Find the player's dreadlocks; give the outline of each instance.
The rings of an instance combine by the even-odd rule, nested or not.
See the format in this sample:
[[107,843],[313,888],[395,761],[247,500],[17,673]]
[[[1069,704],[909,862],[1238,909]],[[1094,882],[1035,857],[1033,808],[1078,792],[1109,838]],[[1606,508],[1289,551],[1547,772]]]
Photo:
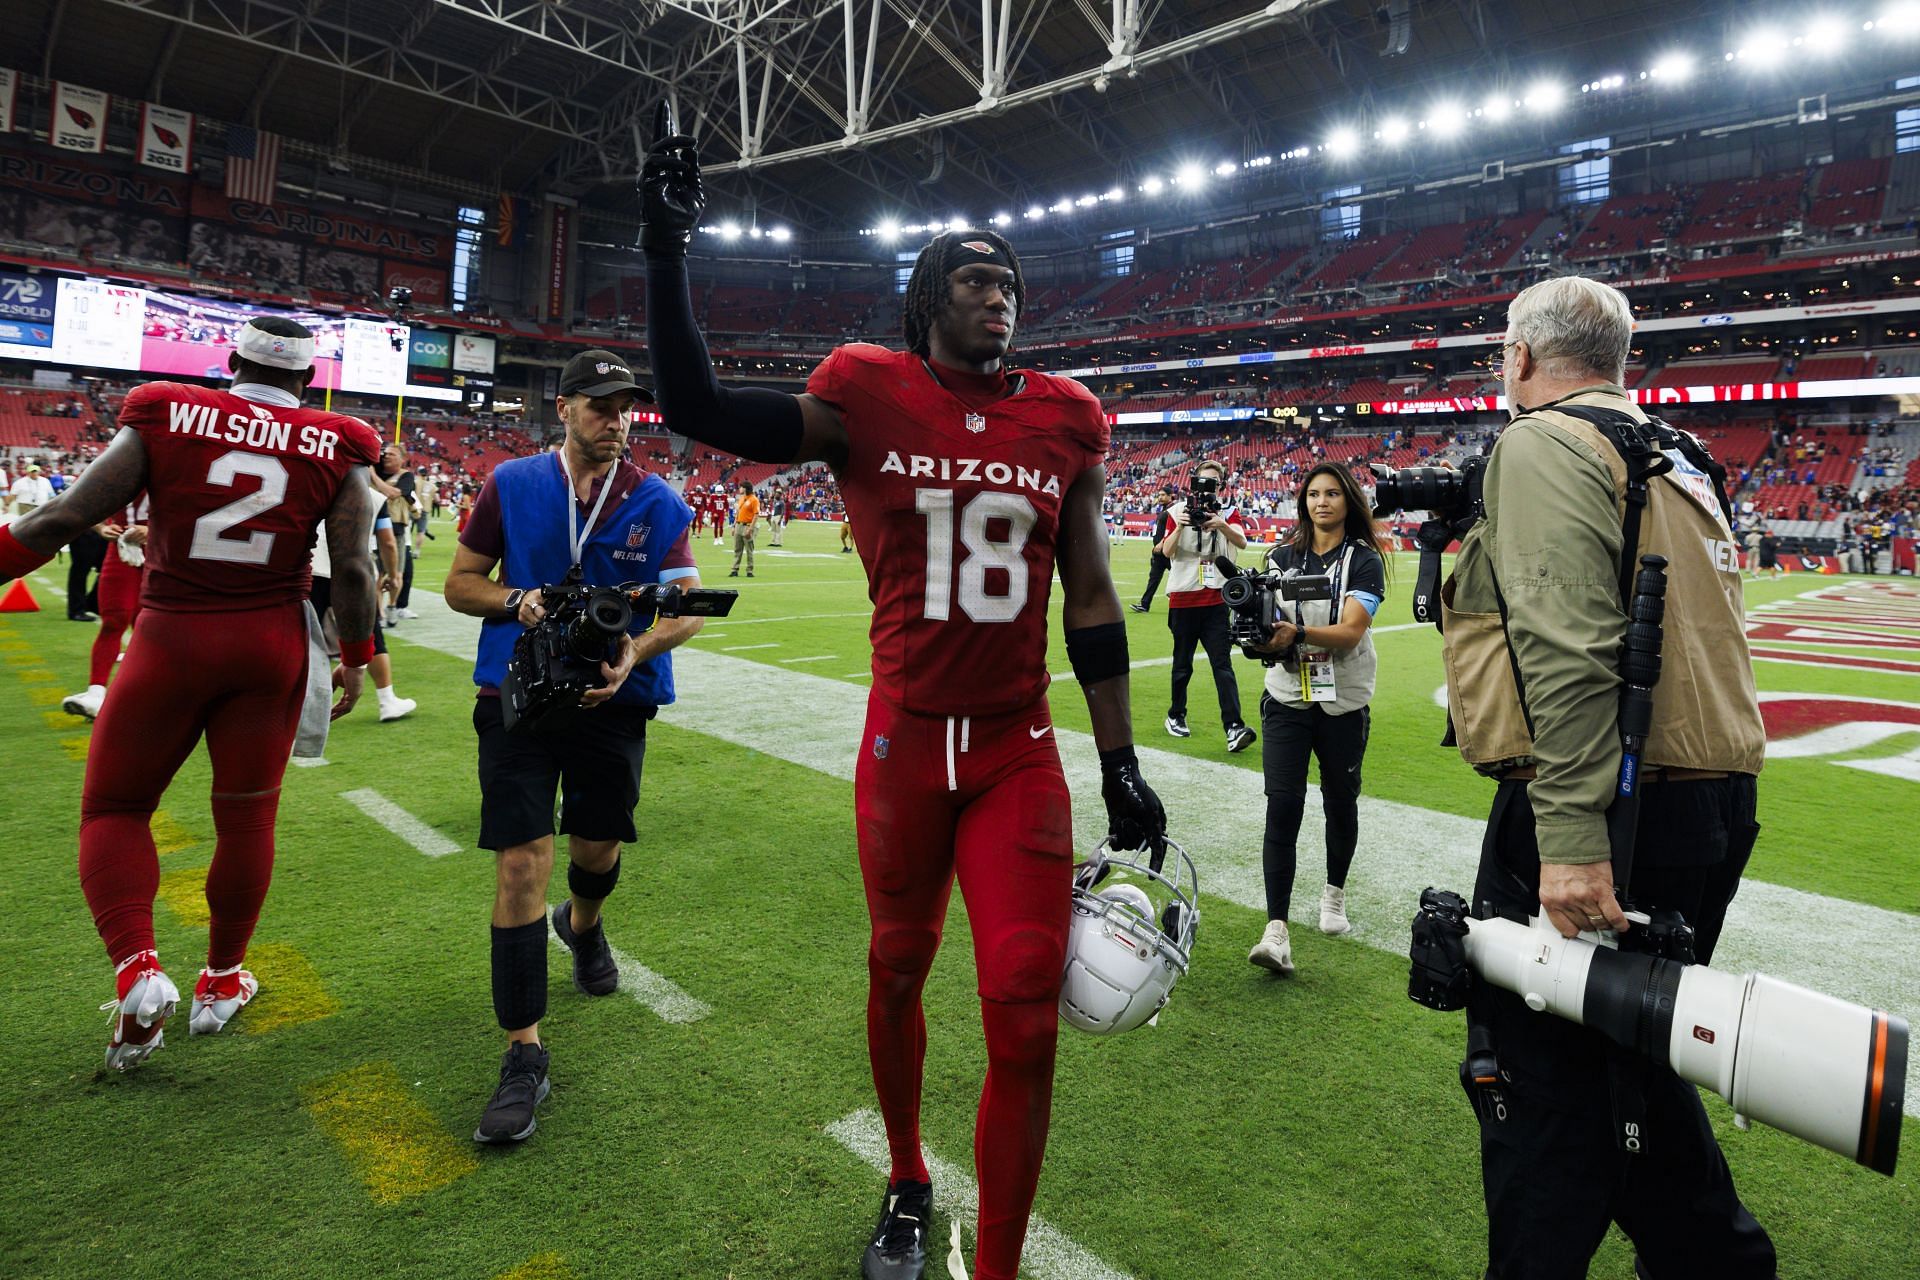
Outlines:
[[1025,292],[1024,279],[1018,258],[1008,241],[997,233],[985,230],[944,231],[933,237],[920,252],[908,280],[902,307],[904,335],[908,350],[924,357],[930,356],[930,333],[934,317],[951,299],[951,290],[946,263],[952,246],[964,240],[985,240],[1004,256],[1015,275],[1010,291],[1017,315],[1024,310]]

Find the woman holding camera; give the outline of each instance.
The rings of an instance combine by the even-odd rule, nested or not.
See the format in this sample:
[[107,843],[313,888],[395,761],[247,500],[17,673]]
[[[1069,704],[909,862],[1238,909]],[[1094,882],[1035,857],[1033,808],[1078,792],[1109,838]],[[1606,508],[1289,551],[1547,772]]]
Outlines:
[[1326,828],[1327,880],[1321,896],[1320,929],[1331,936],[1348,932],[1344,887],[1357,842],[1357,805],[1377,663],[1368,630],[1385,593],[1385,549],[1363,490],[1344,467],[1322,463],[1309,472],[1297,493],[1297,524],[1287,539],[1268,552],[1269,568],[1329,578],[1330,599],[1283,602],[1270,644],[1261,650],[1280,659],[1267,669],[1261,707],[1264,730],[1263,760],[1267,806],[1263,861],[1269,922],[1248,960],[1286,976],[1294,970],[1287,924],[1296,865],[1296,841],[1304,809],[1309,755],[1318,759]]

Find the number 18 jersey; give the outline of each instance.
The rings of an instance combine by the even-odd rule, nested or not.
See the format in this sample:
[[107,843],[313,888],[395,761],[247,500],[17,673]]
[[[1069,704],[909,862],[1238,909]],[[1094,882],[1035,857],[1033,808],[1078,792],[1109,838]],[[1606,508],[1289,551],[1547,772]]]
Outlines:
[[311,548],[345,475],[355,466],[375,464],[382,444],[372,428],[358,419],[322,410],[257,404],[227,391],[159,381],[134,388],[121,411],[121,425],[140,431],[147,456],[150,515],[143,607],[166,611],[239,611],[306,599],[310,589]]
[[940,384],[920,356],[865,344],[838,347],[809,377],[808,392],[838,408],[851,448],[838,480],[869,582],[874,691],[911,713],[927,715],[991,715],[1029,706],[1048,685],[1046,624],[1063,498],[1077,476],[1104,461],[1110,433],[1097,397],[1070,379],[1029,371],[1017,393],[976,410]]

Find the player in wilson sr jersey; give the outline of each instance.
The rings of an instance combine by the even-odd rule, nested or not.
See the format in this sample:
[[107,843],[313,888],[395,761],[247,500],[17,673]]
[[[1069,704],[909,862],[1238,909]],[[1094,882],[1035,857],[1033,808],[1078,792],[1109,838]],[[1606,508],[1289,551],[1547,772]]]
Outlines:
[[906,352],[858,343],[837,349],[813,372],[805,395],[720,387],[692,315],[683,254],[704,202],[691,139],[674,135],[664,110],[641,182],[650,334],[660,407],[671,429],[756,461],[826,461],[837,476],[870,580],[874,682],[855,777],[858,851],[870,914],[868,1049],[892,1159],[881,1219],[862,1258],[868,1280],[922,1275],[933,1196],[918,1133],[926,1034],[921,997],[957,876],[972,928],[988,1062],[974,1142],[980,1201],[976,1280],[1014,1280],[1048,1133],[1061,979],[1069,930],[1073,849],[1069,804],[1046,696],[1046,607],[1056,562],[1063,586],[1067,649],[1089,705],[1115,844],[1138,849],[1163,838],[1165,813],[1140,776],[1132,744],[1125,631],[1110,574],[1101,511],[1108,430],[1097,399],[1075,382],[1041,373],[1009,374],[1003,366],[1025,292],[1016,256],[1003,238],[984,230],[937,235],[918,256],[904,299]]
[[146,489],[149,505],[145,582],[133,641],[93,734],[83,790],[79,861],[82,888],[118,978],[107,1066],[125,1070],[161,1046],[163,1025],[180,997],[156,955],[152,907],[159,875],[150,817],[173,776],[204,734],[213,768],[211,804],[218,839],[204,890],[210,910],[209,953],[194,992],[190,1032],[217,1033],[258,989],[242,962],[271,878],[277,803],[305,692],[308,655],[305,616],[311,548],[323,520],[334,563],[333,601],[346,669],[336,718],[357,702],[371,654],[375,595],[368,546],[367,470],[380,454],[376,433],[357,418],[299,407],[313,373],[314,338],[302,325],[266,316],[242,326],[229,364],[236,378],[228,392],[175,383],[149,383],[128,394],[114,440],[74,486],[53,503],[0,531],[0,583],[42,564],[78,530],[96,524]]

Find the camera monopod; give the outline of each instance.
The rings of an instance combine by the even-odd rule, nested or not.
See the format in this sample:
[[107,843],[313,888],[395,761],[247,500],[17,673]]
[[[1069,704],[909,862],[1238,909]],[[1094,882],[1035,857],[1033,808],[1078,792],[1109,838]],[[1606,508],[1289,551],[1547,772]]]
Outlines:
[[1641,756],[1652,726],[1653,690],[1660,677],[1667,559],[1650,554],[1641,556],[1630,599],[1620,669],[1623,683],[1619,720],[1622,755],[1614,799],[1606,814],[1617,896],[1625,910],[1628,904],[1641,799]]

